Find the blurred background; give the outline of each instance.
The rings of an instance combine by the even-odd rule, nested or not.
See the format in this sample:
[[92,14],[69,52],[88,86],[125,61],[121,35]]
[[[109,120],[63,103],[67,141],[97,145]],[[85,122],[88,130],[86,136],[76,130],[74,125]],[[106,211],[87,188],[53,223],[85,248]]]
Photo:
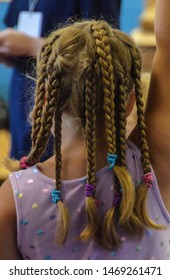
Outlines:
[[[135,28],[140,25],[139,24],[139,17],[143,9],[145,4],[145,0],[122,0],[121,17],[120,19],[121,29],[126,32],[129,33]],[[1,96],[7,105],[8,97],[8,82],[10,78],[10,74],[11,72],[10,68],[8,68],[0,64],[0,98]],[[7,9],[9,0],[3,1],[5,0],[0,0],[0,30],[4,29],[5,27],[3,23],[3,19]]]
[[[153,30],[154,8],[155,0],[122,0],[121,10],[120,17],[120,29],[125,32],[132,35],[137,44],[140,48],[142,53],[143,59],[142,71],[143,75],[142,76],[144,96],[144,100],[146,101],[150,76],[150,71],[153,55],[155,51],[155,42]],[[9,173],[3,166],[2,160],[9,155],[10,145],[10,134],[8,128],[8,89],[10,81],[11,73],[11,68],[7,67],[0,63],[0,123],[2,124],[0,127],[0,186],[2,181],[6,178]],[[5,14],[7,10],[10,0],[0,0],[0,30],[4,30],[5,26],[3,22]],[[128,120],[127,127],[127,136],[130,132],[135,125],[136,119],[135,113],[135,108]],[[2,120],[5,119],[5,122]],[[50,6],[50,0],[49,3]]]

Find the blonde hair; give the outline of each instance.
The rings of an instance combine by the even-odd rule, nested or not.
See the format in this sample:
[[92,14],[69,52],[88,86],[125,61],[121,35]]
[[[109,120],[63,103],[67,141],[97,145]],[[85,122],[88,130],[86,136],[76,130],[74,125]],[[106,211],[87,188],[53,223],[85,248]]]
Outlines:
[[[114,29],[104,21],[90,21],[78,22],[55,31],[46,39],[39,56],[37,63],[37,78],[35,104],[33,112],[32,141],[32,148],[26,160],[27,166],[38,162],[44,151],[49,137],[53,119],[55,120],[55,145],[56,169],[56,189],[59,193],[61,189],[61,170],[62,166],[61,139],[62,113],[66,112],[75,115],[80,119],[85,136],[87,151],[87,184],[93,187],[93,192],[86,197],[86,205],[87,223],[85,229],[79,234],[79,239],[86,240],[95,237],[103,245],[110,249],[121,244],[118,232],[118,228],[133,236],[142,236],[144,227],[162,228],[150,220],[145,209],[148,186],[144,183],[136,190],[126,166],[126,100],[129,92],[135,87],[139,135],[141,146],[143,173],[147,174],[151,171],[148,146],[146,138],[146,130],[143,112],[143,104],[140,78],[141,64],[140,54],[133,41],[129,36],[118,30]],[[105,127],[108,154],[117,155],[117,160],[113,168],[115,178],[114,195],[119,194],[121,198],[119,205],[114,205],[106,213],[100,228],[96,203],[96,126],[103,116]],[[58,219],[57,244],[64,244],[69,230],[69,216],[68,209],[60,198],[56,203],[58,207]]]
[[[145,109],[147,101],[149,87],[150,79],[151,74],[148,72],[142,72],[141,77],[141,85],[143,96],[144,107],[143,108],[145,112]],[[132,131],[135,127],[137,122],[137,110],[136,106],[134,106],[130,114],[127,119],[126,136],[128,137]]]

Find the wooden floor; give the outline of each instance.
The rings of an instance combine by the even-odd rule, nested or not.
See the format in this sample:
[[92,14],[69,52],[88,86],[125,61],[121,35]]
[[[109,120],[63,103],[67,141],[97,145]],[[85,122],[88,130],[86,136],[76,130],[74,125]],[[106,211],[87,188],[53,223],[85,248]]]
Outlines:
[[3,159],[7,157],[8,157],[10,146],[10,135],[9,131],[4,129],[0,129],[0,183],[1,185],[3,181],[6,180],[10,172],[4,167],[3,163]]

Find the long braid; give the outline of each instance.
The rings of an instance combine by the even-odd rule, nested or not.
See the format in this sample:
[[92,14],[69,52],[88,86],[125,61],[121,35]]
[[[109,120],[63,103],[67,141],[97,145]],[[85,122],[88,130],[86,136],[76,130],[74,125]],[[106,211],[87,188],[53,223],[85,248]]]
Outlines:
[[[133,48],[132,53],[133,62],[132,64],[132,68],[134,79],[136,97],[137,113],[138,119],[137,119],[140,142],[141,150],[141,158],[144,176],[146,176],[151,173],[151,169],[148,144],[146,138],[146,127],[145,123],[143,105],[141,85],[140,80],[141,76],[140,71],[140,55],[138,50]],[[148,227],[151,227],[155,229],[160,229],[164,227],[158,225],[151,220],[148,216],[146,212],[146,200],[148,189],[151,185],[153,181],[149,182],[149,186],[143,181],[142,185],[137,189],[136,198],[136,203],[135,208],[136,214],[143,223],[145,225]]]
[[[119,109],[118,107],[119,114],[119,118],[118,116],[119,122],[119,137],[117,142],[119,143],[119,148],[120,156],[119,158],[120,166],[124,169],[125,173],[126,165],[126,109],[127,87],[124,85],[120,84],[119,87],[119,97],[118,95],[119,103]],[[120,225],[127,221],[131,215],[133,210],[134,202],[135,198],[134,193],[135,195],[135,189],[133,183],[131,182],[128,189],[124,188],[126,189],[123,190],[129,192],[123,196],[125,198],[121,200],[119,211],[120,213],[119,217],[119,221]]]
[[117,120],[119,127],[118,131],[116,132],[117,134],[117,150],[119,151],[118,158],[119,159],[118,161],[120,164],[120,166],[126,167],[126,103],[126,93],[127,88],[124,84],[120,83],[119,86],[119,93],[117,97],[118,102],[117,103]]
[[32,134],[31,136],[32,140],[32,144],[34,147],[37,138],[37,134],[39,133],[41,125],[41,121],[43,112],[42,113],[43,109],[45,100],[46,91],[45,89],[47,73],[47,68],[46,70],[48,60],[50,55],[52,51],[52,46],[54,42],[58,37],[59,36],[52,36],[51,38],[47,39],[46,43],[44,44],[42,48],[38,59],[37,60],[37,74],[36,91],[35,106],[34,106],[32,118],[33,118],[32,129]]
[[[35,103],[34,120],[36,119],[36,114],[38,110],[41,104],[40,116],[40,120],[37,124],[33,122],[33,128],[32,141],[34,141],[30,153],[27,158],[27,163],[37,162],[42,155],[44,151],[51,131],[52,121],[54,114],[56,103],[57,94],[59,85],[58,76],[58,69],[53,68],[56,57],[56,53],[52,54],[52,47],[54,43],[58,38],[59,36],[54,33],[54,34],[51,38],[47,39],[47,41],[42,48],[40,55],[40,64],[37,65],[37,72],[43,76],[38,78],[45,81],[43,87],[42,95],[39,95]],[[38,88],[41,84],[37,85]],[[43,68],[41,69],[42,64]],[[42,97],[42,101],[40,97]],[[44,90],[44,96],[43,94]],[[50,67],[50,72],[49,70]]]
[[[35,164],[39,160],[45,149],[46,144],[49,136],[51,127],[50,126],[50,119],[52,119],[49,112],[51,104],[53,103],[53,113],[55,108],[55,86],[53,91],[48,88],[46,91],[45,89],[47,82],[47,80],[53,78],[48,75],[47,67],[49,58],[52,51],[52,45],[59,36],[54,35],[52,38],[48,39],[42,48],[39,58],[39,62],[37,66],[38,80],[36,87],[36,95],[35,104],[33,112],[33,116],[32,139],[32,148],[25,162],[29,166]],[[50,81],[46,87],[51,86]],[[48,121],[46,126],[46,120]],[[45,100],[46,97],[46,102]]]
[[31,162],[36,159],[39,159],[43,153],[45,149],[51,130],[52,122],[54,116],[54,112],[56,107],[56,97],[58,90],[58,86],[59,82],[58,79],[57,74],[54,70],[48,77],[48,81],[46,98],[46,102],[44,106],[42,119],[39,133],[36,141],[35,146],[33,146],[31,151],[28,157],[27,162]]
[[[119,226],[121,226],[124,231],[130,234],[134,235],[134,231],[137,236],[141,236],[143,233],[143,227],[141,222],[135,214],[133,210],[135,201],[135,188],[131,178],[128,172],[127,173],[126,177],[129,177],[129,187],[130,188],[123,190],[128,192],[121,201],[119,209]],[[117,121],[119,124],[119,130],[117,142],[119,154],[118,153],[120,161],[119,159],[120,166],[124,168],[125,171],[126,169],[126,103],[128,88],[128,80],[125,75],[125,72],[122,76],[121,81],[119,85],[118,106],[117,114]]]
[[53,120],[54,118],[55,124],[55,140],[56,170],[56,188],[52,192],[52,202],[57,204],[56,242],[56,244],[60,245],[64,244],[67,238],[68,233],[69,229],[70,221],[69,213],[67,208],[64,204],[61,197],[61,165],[62,161],[61,154],[61,135],[62,113],[62,99],[61,94],[59,90],[60,76],[60,72],[58,68],[57,61],[57,54],[54,49],[52,54],[52,46],[55,41],[59,36],[55,34],[50,41],[48,47],[44,51],[46,50],[46,55],[44,54],[44,61],[46,61],[46,65],[43,66],[46,71],[44,78],[46,78],[46,98],[45,103],[43,102],[42,118],[39,132],[38,137],[35,143],[35,149],[33,149],[28,158],[28,161],[43,153],[48,139],[50,134]]
[[[20,169],[21,168],[26,168],[33,165],[38,162],[45,148],[45,143],[41,148],[37,146],[36,142],[38,139],[38,141],[41,146],[41,141],[42,139],[46,139],[42,136],[40,138],[38,137],[41,129],[44,124],[42,121],[43,117],[45,104],[44,105],[46,94],[45,88],[45,84],[47,77],[47,63],[50,55],[52,51],[52,45],[54,41],[59,37],[54,34],[54,35],[46,39],[46,41],[42,47],[39,57],[37,61],[37,78],[35,94],[35,103],[32,114],[32,132],[31,136],[32,140],[32,147],[30,153],[27,157],[23,157],[20,161],[21,162],[15,161],[11,161],[10,159],[6,161],[6,164],[11,171],[16,171]],[[48,137],[48,136],[47,136],[46,141],[47,143]]]
[[[43,136],[43,140],[39,135],[39,141],[36,142],[36,146],[39,146],[38,154],[42,154],[48,139],[52,125],[53,117],[55,121],[55,145],[56,165],[55,170],[56,168],[56,187],[54,191],[53,189],[52,196],[53,197],[52,201],[57,204],[57,219],[56,228],[57,226],[56,233],[56,244],[63,245],[65,242],[68,234],[70,222],[69,213],[67,208],[64,204],[60,196],[61,190],[61,164],[62,160],[61,155],[61,133],[62,113],[61,94],[59,90],[59,86],[60,80],[58,68],[56,64],[57,54],[54,52],[52,56],[48,59],[48,63],[46,67],[48,72],[47,81],[48,79],[47,87],[46,102],[44,108],[43,114],[43,118],[45,121],[45,125],[41,127],[39,134]],[[55,198],[57,193],[57,199]]]
[[86,122],[85,133],[87,152],[87,180],[85,190],[86,202],[87,224],[83,231],[80,235],[80,239],[87,240],[93,236],[96,232],[98,227],[98,223],[97,208],[95,199],[96,185],[96,112],[95,108],[96,104],[96,80],[95,67],[89,65],[86,75],[86,99],[85,104],[86,112],[85,110]]
[[62,114],[62,110],[58,108],[60,106],[56,106],[55,115],[55,133],[54,131],[55,137],[55,147],[56,165],[55,169],[56,175],[56,188],[53,192],[59,194],[58,199],[53,203],[56,203],[58,207],[57,215],[56,234],[56,244],[61,245],[63,245],[66,241],[70,225],[70,220],[69,213],[67,208],[64,204],[62,198],[60,197],[61,189],[61,171],[62,165],[61,144],[61,134]]
[[[104,23],[100,22],[102,23],[92,25],[92,28],[95,40],[96,47],[96,51],[99,57],[99,62],[101,69],[103,86],[104,96],[104,108],[106,127],[106,136],[108,144],[108,153],[116,156],[116,138],[114,116],[114,112],[115,108],[114,103],[114,78],[113,73],[112,58],[110,50],[108,32],[107,28]],[[114,225],[115,205],[106,213],[103,223],[103,242],[105,246],[109,247],[113,245],[119,245],[119,240],[118,235],[115,229]]]

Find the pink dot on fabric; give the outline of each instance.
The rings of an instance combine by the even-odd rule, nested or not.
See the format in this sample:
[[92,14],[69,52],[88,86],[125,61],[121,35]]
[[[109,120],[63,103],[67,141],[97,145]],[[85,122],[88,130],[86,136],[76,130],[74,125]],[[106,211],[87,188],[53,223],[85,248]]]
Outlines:
[[77,208],[76,211],[78,214],[81,210],[81,208]]
[[28,184],[32,184],[33,182],[32,178],[31,180],[30,178],[27,182]]
[[46,188],[42,190],[44,194],[45,192],[45,194],[49,193],[49,189]]
[[155,257],[153,256],[149,259],[154,260],[155,260]]
[[124,236],[122,236],[121,239],[122,242],[124,242],[128,239]]

